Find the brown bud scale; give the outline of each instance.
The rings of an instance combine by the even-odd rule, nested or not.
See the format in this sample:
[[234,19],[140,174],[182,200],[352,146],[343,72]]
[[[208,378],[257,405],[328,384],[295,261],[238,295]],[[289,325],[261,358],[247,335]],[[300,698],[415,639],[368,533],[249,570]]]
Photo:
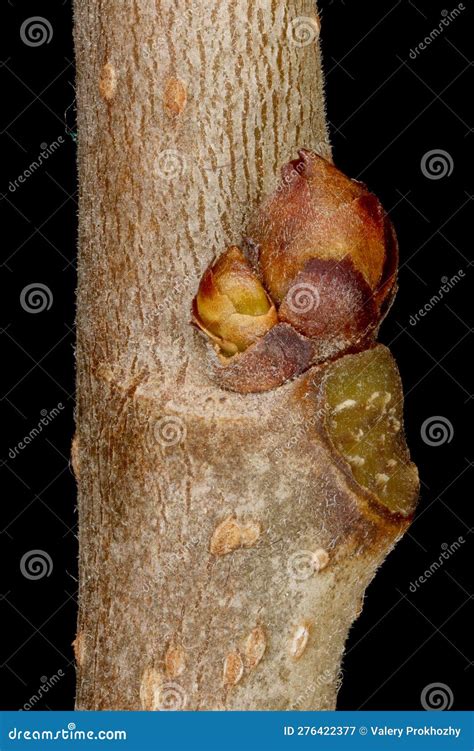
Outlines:
[[232,246],[206,270],[193,303],[193,321],[213,343],[217,354],[211,359],[215,378],[222,387],[244,393],[261,392],[276,388],[314,365],[336,358],[342,354],[360,351],[371,345],[395,294],[398,251],[394,230],[377,198],[361,183],[347,177],[329,162],[311,151],[301,149],[298,158],[283,166],[281,186],[264,201],[249,224],[246,241],[249,261],[238,247]]

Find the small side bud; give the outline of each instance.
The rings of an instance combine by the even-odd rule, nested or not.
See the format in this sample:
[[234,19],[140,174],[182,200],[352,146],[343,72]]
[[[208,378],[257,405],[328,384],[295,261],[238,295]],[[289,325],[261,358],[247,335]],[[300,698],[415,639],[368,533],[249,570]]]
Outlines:
[[258,278],[240,249],[232,245],[221,255],[215,263],[206,270],[199,286],[198,292],[193,304],[193,322],[210,337],[217,347],[219,354],[229,357],[244,351],[259,339],[277,323],[277,316],[275,308]]
[[312,152],[302,148],[297,159],[283,166],[279,188],[265,200],[250,224],[245,242],[250,263],[239,248],[232,246],[204,273],[193,306],[194,322],[214,342],[217,353],[212,362],[216,379],[222,387],[243,393],[261,392],[276,388],[315,365],[329,361],[342,354],[358,352],[372,345],[380,325],[395,295],[398,251],[394,230],[379,201],[363,184],[349,178],[328,161]]

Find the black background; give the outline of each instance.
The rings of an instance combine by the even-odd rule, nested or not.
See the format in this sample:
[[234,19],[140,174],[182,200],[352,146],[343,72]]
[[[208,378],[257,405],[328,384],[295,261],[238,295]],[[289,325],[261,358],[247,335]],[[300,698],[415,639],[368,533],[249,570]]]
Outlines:
[[[417,518],[368,589],[363,613],[351,631],[343,667],[343,681],[338,704],[339,709],[421,709],[421,691],[431,683],[444,683],[453,697],[452,709],[469,709],[468,683],[473,671],[465,625],[470,607],[468,549],[473,479],[463,434],[472,427],[469,370],[472,359],[472,331],[469,319],[469,256],[472,246],[472,202],[468,150],[472,143],[471,112],[473,83],[467,29],[473,18],[469,0],[460,15],[420,54],[409,53],[441,22],[442,12],[458,6],[427,0],[384,2],[329,0],[320,3],[328,114],[336,163],[348,174],[363,180],[381,199],[397,227],[401,250],[399,295],[380,336],[397,357],[406,393],[406,428],[413,457],[421,470],[422,492]],[[34,708],[41,709],[71,709],[74,701],[74,668],[71,644],[75,635],[77,555],[75,485],[69,466],[69,449],[73,430],[77,191],[75,165],[74,74],[70,2],[4,0],[2,136],[8,167],[3,171],[2,194],[5,263],[3,268],[5,311],[3,329],[4,423],[8,423],[1,465],[7,512],[1,540],[10,580],[2,585],[2,621],[11,628],[9,639],[2,638],[3,709],[19,709],[60,669],[64,675]],[[49,42],[32,48],[21,41],[20,28],[24,20],[35,15],[47,17],[53,32]],[[21,290],[35,282],[49,287],[50,308],[33,314],[21,307]],[[32,581],[21,574],[21,558],[31,550],[43,550],[50,558],[49,575]],[[409,321],[439,290],[443,279],[461,271],[466,275],[415,326]],[[65,407],[33,442],[12,458],[11,451],[47,412],[61,404]],[[460,536],[466,541],[415,593],[409,586]],[[64,140],[44,164],[13,191],[10,184],[39,156],[42,144],[57,141]],[[423,422],[442,417],[450,438],[431,446],[422,439]],[[449,175],[425,175],[422,167],[423,156],[433,150],[444,150]]]

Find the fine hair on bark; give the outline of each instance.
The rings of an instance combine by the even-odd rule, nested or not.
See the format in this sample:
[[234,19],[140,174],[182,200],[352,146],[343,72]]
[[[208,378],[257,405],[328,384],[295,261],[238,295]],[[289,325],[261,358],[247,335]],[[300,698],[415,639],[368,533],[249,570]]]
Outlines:
[[[75,644],[78,710],[221,710],[334,709],[345,642],[372,576],[411,521],[418,479],[403,439],[401,385],[391,354],[374,340],[396,288],[395,242],[377,199],[333,168],[326,124],[319,40],[320,22],[312,0],[193,0],[75,0],[79,185],[80,189],[77,312],[77,410],[72,454],[79,496],[79,615]],[[348,237],[357,237],[358,256],[314,258],[302,240],[321,229],[322,215],[312,209],[323,201],[342,248]],[[349,306],[369,306],[341,341],[328,296],[334,267]],[[295,281],[318,286],[326,323],[292,310],[288,294]],[[285,236],[292,226],[288,252],[302,255],[277,257],[274,266],[271,225]],[[290,195],[294,213],[286,219],[275,191]],[[355,214],[339,208],[339,190],[355,204]],[[215,321],[212,295],[218,295],[223,317]],[[227,248],[234,248],[215,271],[208,271]],[[305,174],[295,166],[315,155]],[[200,296],[205,273],[211,294]],[[300,233],[303,214],[314,218]],[[298,202],[303,194],[309,198],[303,212]],[[245,295],[232,285],[244,279]],[[373,261],[383,244],[380,265]]]

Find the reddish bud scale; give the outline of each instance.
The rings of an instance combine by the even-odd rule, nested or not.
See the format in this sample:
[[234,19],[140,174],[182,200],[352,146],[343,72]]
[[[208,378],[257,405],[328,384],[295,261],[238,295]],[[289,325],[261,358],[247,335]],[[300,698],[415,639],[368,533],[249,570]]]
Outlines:
[[368,346],[374,338],[395,294],[398,253],[394,230],[377,198],[362,184],[347,177],[329,162],[310,151],[300,149],[298,158],[282,167],[282,179],[277,190],[265,200],[251,221],[247,233],[247,246],[255,271],[237,247],[230,248],[204,274],[193,306],[194,322],[213,340],[220,356],[214,363],[221,386],[238,391],[262,391],[277,387],[315,364]]

